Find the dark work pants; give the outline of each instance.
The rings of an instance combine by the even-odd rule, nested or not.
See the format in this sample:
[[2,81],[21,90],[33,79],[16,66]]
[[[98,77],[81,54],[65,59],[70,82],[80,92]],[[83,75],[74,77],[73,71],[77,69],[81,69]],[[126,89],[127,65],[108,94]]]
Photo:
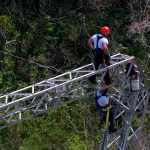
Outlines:
[[[99,70],[98,69],[100,65],[100,64],[104,64],[105,63],[108,67],[110,64],[110,56],[105,54],[104,54],[103,50],[98,50],[100,51],[96,51],[94,57],[94,62],[95,70]],[[107,85],[111,84],[110,74],[109,71],[107,71],[104,77],[105,84]],[[90,82],[92,83],[96,82],[96,75],[90,77]]]
[[[113,108],[110,108],[109,115],[109,124],[110,122],[109,128],[110,133],[114,128],[114,112]],[[106,122],[107,111],[103,111],[103,121]]]

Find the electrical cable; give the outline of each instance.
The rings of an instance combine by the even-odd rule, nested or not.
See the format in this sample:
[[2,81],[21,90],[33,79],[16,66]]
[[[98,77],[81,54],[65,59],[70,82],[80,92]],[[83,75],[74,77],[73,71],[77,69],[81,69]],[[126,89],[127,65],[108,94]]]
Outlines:
[[26,59],[12,54],[10,54],[6,52],[4,52],[0,50],[0,52],[6,55],[8,55],[16,58],[27,62],[33,64],[34,64],[42,68],[49,69],[47,70],[53,71],[57,73],[62,73],[60,70],[54,67],[50,66],[46,66],[33,61],[29,60]]

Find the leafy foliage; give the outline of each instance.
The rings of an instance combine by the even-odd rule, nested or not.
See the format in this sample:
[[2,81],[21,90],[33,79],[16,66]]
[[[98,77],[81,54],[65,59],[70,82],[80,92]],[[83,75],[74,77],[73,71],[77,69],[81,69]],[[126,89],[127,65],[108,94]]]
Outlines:
[[[77,67],[91,62],[91,53],[87,45],[87,41],[90,36],[99,32],[100,27],[105,25],[110,27],[112,34],[111,34],[109,47],[111,54],[120,52],[135,56],[139,58],[144,69],[148,75],[150,74],[149,69],[150,64],[149,37],[150,30],[149,27],[149,8],[145,0],[141,1],[115,0],[90,0],[86,1],[80,0],[74,0],[70,1],[66,0],[62,1],[58,0],[47,1],[49,0],[15,1],[4,1],[0,0],[0,86],[1,95],[17,89],[27,86],[43,79],[51,77]],[[8,149],[15,150],[60,150],[96,149],[99,145],[99,141],[101,138],[103,129],[99,130],[99,117],[94,109],[92,97],[89,97],[77,102],[57,109],[19,124],[7,128],[1,131],[0,138],[0,149],[4,150]],[[146,123],[149,124],[150,119],[147,116]],[[141,14],[139,16],[135,14]]]

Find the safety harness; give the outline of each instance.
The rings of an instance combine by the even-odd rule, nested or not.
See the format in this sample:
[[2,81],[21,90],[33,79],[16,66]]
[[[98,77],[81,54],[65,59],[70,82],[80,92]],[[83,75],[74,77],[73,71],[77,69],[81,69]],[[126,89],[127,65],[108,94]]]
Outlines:
[[96,51],[102,50],[98,47],[98,41],[104,37],[105,36],[101,35],[97,34],[97,40],[96,47]]

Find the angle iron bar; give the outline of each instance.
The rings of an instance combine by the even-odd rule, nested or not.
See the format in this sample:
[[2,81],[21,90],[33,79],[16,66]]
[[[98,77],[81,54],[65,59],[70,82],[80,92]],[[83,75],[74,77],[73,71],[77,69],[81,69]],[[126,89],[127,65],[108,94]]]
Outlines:
[[[32,103],[32,105],[31,106],[27,106],[27,105],[23,107],[19,107],[16,111],[15,114],[27,111],[34,107],[38,105],[38,103]],[[5,118],[11,116],[11,115],[13,111],[13,110],[7,113],[4,113],[4,114],[0,116],[1,117]]]
[[0,103],[0,106],[5,105],[5,103]]
[[[79,68],[75,69],[71,71],[69,71],[60,75],[53,77],[49,79],[46,80],[51,81],[60,77],[62,77],[66,75],[68,75],[73,72],[77,71],[83,68],[88,67],[93,65],[93,63],[86,65]],[[41,82],[42,82],[42,81],[41,80]]]
[[[69,90],[70,89],[73,83],[72,82],[69,86]],[[77,77],[78,73],[77,73],[75,77]],[[73,79],[73,78],[72,77],[72,79]]]
[[120,112],[115,118],[115,121],[118,117],[122,116],[122,115],[125,111],[124,110]]
[[15,105],[15,108],[10,116],[9,121],[8,119],[8,124],[9,124],[15,114],[16,111],[19,106],[19,104]]
[[34,112],[35,114],[36,112],[40,107],[43,102],[43,101],[46,97],[46,93],[45,93],[38,104]]
[[[146,99],[145,106],[143,111],[142,118],[140,124],[141,129],[138,134],[139,138],[140,138],[142,130],[142,128],[144,123],[144,119],[146,112],[146,110],[148,103],[150,92],[150,90],[147,91],[148,94]],[[136,148],[138,149],[138,144],[137,142]]]
[[6,95],[5,103],[8,103],[8,95]]
[[[49,80],[57,78],[62,76],[66,74],[67,74],[69,73],[64,73],[64,74],[54,77],[50,79],[47,80]],[[12,92],[12,93],[19,92],[21,90],[27,89],[31,87],[30,86],[25,88]],[[77,69],[76,69],[72,71],[78,70],[85,67],[84,65],[83,67],[81,67]],[[46,80],[42,81],[38,83],[41,83],[45,81],[48,81]],[[91,64],[93,63],[86,65],[87,66],[93,65]],[[112,58],[113,58],[113,57],[112,56]],[[0,98],[1,98],[1,97],[0,96]]]
[[[36,84],[36,85],[34,85],[34,87],[42,87],[43,86],[43,87],[46,87],[46,86],[53,87],[54,85],[50,85],[50,84],[38,84],[38,85]],[[56,84],[55,85],[56,85]]]
[[[125,123],[125,125],[128,125],[128,120],[127,120],[125,115],[127,114],[123,115],[123,113],[120,113],[120,114],[122,118]],[[127,113],[126,110],[125,112]],[[120,110],[119,109],[119,111],[120,111]]]
[[89,92],[91,93],[87,93],[87,94],[74,99],[68,101],[53,107],[47,109],[39,112],[34,113],[29,116],[25,117],[20,120],[17,120],[13,122],[10,122],[10,123],[6,125],[0,126],[0,130],[5,128],[9,126],[7,125],[11,125],[16,124],[23,121],[31,118],[35,116],[37,116],[44,113],[59,107],[64,105],[67,104],[74,102],[80,99],[85,97],[86,96],[92,95],[94,92]]
[[[100,70],[94,71],[91,73],[87,74],[87,78],[88,77],[92,75],[95,75],[96,74],[104,71],[105,69],[110,68],[110,69],[114,67],[115,66],[120,65],[118,64],[122,64],[132,59],[130,58],[126,60],[124,60],[116,64],[114,64],[105,68],[104,68]],[[68,73],[65,73],[61,75],[59,75],[55,77],[51,78],[47,80],[45,80],[35,84],[36,85],[47,81],[52,81],[52,80],[57,78],[60,77],[61,77],[71,72],[66,72]],[[9,94],[14,94],[21,91],[28,89],[33,87],[35,85],[33,85],[26,87],[22,89],[12,92]],[[1,96],[0,97],[1,98],[7,96],[5,95]],[[83,75],[83,77],[86,77],[86,75]],[[76,68],[75,70],[77,70]],[[79,76],[78,78],[80,78]],[[8,93],[7,95],[9,95]]]
[[147,79],[145,75],[142,70],[141,65],[140,67],[139,61],[140,60],[136,59],[136,62],[138,69],[139,67],[140,73],[142,76],[144,81],[144,85],[148,88],[146,89],[150,89],[150,85],[148,81],[147,83]]
[[[19,96],[28,96],[34,94],[32,93],[17,93],[15,94],[11,94],[8,96],[16,96],[14,97]],[[13,101],[13,100],[12,99],[12,101]]]
[[32,90],[32,94],[35,93],[35,89],[33,85],[31,88]]
[[135,137],[139,142],[139,139],[137,135],[135,134],[139,131],[141,131],[139,130],[143,127],[140,126],[138,129],[137,128],[135,132],[131,126],[130,125],[130,129],[132,133],[128,138],[128,142],[134,135]]
[[73,73],[75,71],[77,71],[84,68],[93,66],[93,63],[88,64],[86,65],[73,70],[72,69]]
[[73,74],[74,72],[77,73],[88,73],[94,71],[92,70],[83,70],[79,71],[72,71]]
[[[46,111],[44,109],[43,113],[46,112],[47,110],[51,110],[52,109],[57,108],[66,104],[68,104],[76,101],[87,96],[94,94],[93,90],[92,92],[86,93],[85,95],[81,95],[78,97],[74,97],[74,99],[71,99],[65,102],[63,102],[57,106],[52,107],[47,109]],[[40,112],[40,114],[41,114],[41,113]],[[37,113],[37,115],[38,115],[38,114]]]
[[[109,66],[105,68],[95,71],[92,72],[94,73],[90,73],[86,75],[80,76],[82,77],[78,77],[75,79],[73,79],[64,83],[58,84],[60,85],[56,85],[53,87],[51,87],[47,89],[42,90],[44,91],[40,91],[37,93],[35,93],[29,96],[19,99],[14,102],[7,103],[5,106],[0,106],[0,109],[4,107],[6,107],[12,104],[16,103],[20,101],[23,101],[31,97],[32,97],[43,94],[48,91],[56,88],[63,85],[64,84],[66,84],[81,80],[82,79],[86,78],[99,73],[104,71],[109,68],[111,69],[112,68],[115,66],[119,65],[117,64],[115,64],[110,66]],[[129,60],[126,60],[119,63],[120,64],[122,64],[128,61]],[[17,91],[10,93],[11,94],[16,92],[17,94]],[[129,61],[131,59],[130,57]],[[26,89],[28,88],[23,88]],[[20,89],[19,91],[21,91]]]
[[105,144],[106,150],[108,150],[107,146],[109,142],[111,135],[109,133],[106,139],[106,143]]
[[10,93],[5,95],[0,96],[0,99],[8,96],[14,95],[18,92],[20,92],[31,88],[31,90],[33,85],[30,86],[26,87],[16,91]]
[[[58,94],[64,97],[66,97],[66,94],[71,96],[73,95],[69,95],[72,93],[77,91],[77,89],[78,88],[74,87],[69,89],[70,91],[67,90],[63,92],[61,92]],[[89,85],[85,84],[82,84],[82,86],[81,84],[79,88],[81,89],[86,88],[90,88]],[[92,89],[93,91],[93,88]],[[73,97],[72,96],[72,98],[73,98]]]
[[123,55],[120,53],[116,53],[118,54],[113,55],[113,57],[111,55],[111,58],[119,56],[119,55]]
[[[9,94],[4,95],[0,96],[0,99],[4,97],[6,97],[10,95],[12,95],[18,92],[20,92],[24,90],[26,90],[33,87],[34,86],[40,84],[44,82],[48,82],[50,80],[51,82],[51,80],[56,78],[61,77],[71,72],[67,72],[65,73],[52,78],[45,80],[44,80],[40,82],[26,87],[16,91],[14,91]],[[76,68],[75,70],[77,70]],[[91,65],[91,64],[90,63],[90,65]],[[87,66],[88,66],[88,65],[87,64]],[[83,67],[84,67],[84,66],[83,65]],[[82,68],[82,67],[81,66],[81,68]],[[80,69],[80,68],[79,67],[79,69]]]
[[114,100],[124,108],[125,108],[125,110],[130,112],[131,111],[130,108],[129,108],[126,106],[120,101],[118,101],[115,97]]
[[74,92],[73,97],[75,97],[75,94],[79,91],[77,90],[82,89],[80,88],[83,81],[82,79],[81,81],[78,85],[77,87],[76,85],[76,88]]
[[135,93],[133,98],[133,102],[134,102],[132,107],[131,110],[133,111],[131,111],[128,123],[125,135],[123,145],[123,150],[127,149],[126,148],[127,142],[127,140],[129,136],[130,129],[130,125],[131,125],[134,114],[135,106],[136,108],[137,98],[139,94],[139,91]]
[[98,82],[101,83],[103,81],[106,74],[108,70],[105,70],[105,71],[102,76],[100,81]]
[[[40,102],[32,102],[31,104],[27,105],[26,105],[23,107],[19,107],[17,111],[15,112],[18,113],[20,111],[24,111],[29,109],[32,108]],[[8,112],[6,112],[1,116],[3,117],[7,117],[12,114],[12,111]],[[10,107],[6,108],[8,109]],[[7,110],[7,111],[8,111],[9,110]]]
[[[6,107],[8,108],[5,110],[5,113],[7,113],[10,107]],[[14,101],[16,97],[17,96],[13,96],[15,97],[11,100]]]
[[141,105],[144,100],[145,102],[145,99],[148,94],[148,93],[141,99],[143,100],[139,101],[137,107],[134,109],[137,110],[140,105]]
[[126,58],[132,57],[124,54],[118,53],[118,54],[111,56],[111,59],[116,58],[120,58],[118,59],[123,58],[125,59]]
[[108,148],[117,141],[120,137],[119,135],[118,137],[109,144],[108,144],[107,148]]
[[[47,80],[44,82],[50,84],[55,85],[55,83],[51,82],[50,82]],[[41,84],[40,82],[39,84]],[[37,84],[38,84],[38,83],[37,82]]]
[[0,117],[0,118],[4,123],[8,125],[7,121],[1,116]]
[[19,111],[19,121],[21,119],[22,115],[21,111],[20,113]]

